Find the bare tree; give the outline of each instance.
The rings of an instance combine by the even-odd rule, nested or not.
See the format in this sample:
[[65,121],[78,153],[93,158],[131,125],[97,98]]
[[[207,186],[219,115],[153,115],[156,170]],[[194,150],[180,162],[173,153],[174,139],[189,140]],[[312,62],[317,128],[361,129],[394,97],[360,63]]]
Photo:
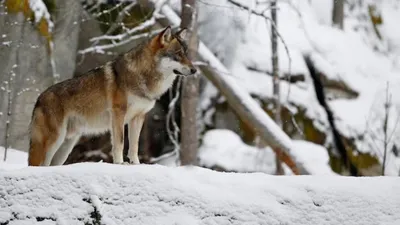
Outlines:
[[[185,77],[183,81],[181,108],[181,150],[180,159],[182,165],[192,164],[196,164],[197,158],[198,140],[196,115],[199,96],[199,76]],[[197,15],[196,0],[183,0],[182,3],[181,28],[187,28],[188,34],[186,38],[189,43],[189,54],[192,59],[196,58],[198,44],[197,31]]]
[[333,8],[332,19],[333,25],[338,27],[339,28],[343,30],[344,11],[344,0],[333,0]]
[[[274,120],[280,128],[282,126],[281,115],[280,91],[279,74],[279,67],[278,44],[278,33],[277,28],[278,24],[277,15],[277,0],[272,0],[270,4],[271,4],[271,35],[272,57],[272,62],[273,84],[274,107]],[[284,174],[283,168],[278,155],[276,157],[276,174],[280,175]]]
[[391,94],[389,94],[389,83],[387,83],[386,94],[386,100],[384,105],[385,109],[385,114],[383,127],[384,137],[384,146],[383,151],[384,149],[384,154],[382,164],[382,176],[386,175],[385,174],[385,171],[387,158],[388,146],[389,142],[388,131],[389,110],[391,106]]

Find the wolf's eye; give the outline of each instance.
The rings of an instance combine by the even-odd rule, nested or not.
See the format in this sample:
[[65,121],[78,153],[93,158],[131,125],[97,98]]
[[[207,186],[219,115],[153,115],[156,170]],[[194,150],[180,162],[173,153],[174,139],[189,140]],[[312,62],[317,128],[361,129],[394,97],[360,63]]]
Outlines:
[[173,57],[173,60],[178,61],[181,59],[180,52],[179,50],[177,53],[176,51],[174,55],[173,53],[172,59]]
[[172,60],[179,61],[180,57],[179,59],[179,56],[175,55],[174,54],[172,58],[174,59]]

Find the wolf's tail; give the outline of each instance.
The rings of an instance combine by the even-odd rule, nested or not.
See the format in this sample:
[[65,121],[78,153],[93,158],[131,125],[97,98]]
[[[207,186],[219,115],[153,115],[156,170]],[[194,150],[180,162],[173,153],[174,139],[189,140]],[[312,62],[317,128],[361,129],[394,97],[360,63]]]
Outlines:
[[30,137],[29,150],[28,165],[31,166],[41,166],[45,159],[45,145],[44,147],[45,138],[43,132],[43,128],[45,128],[46,127],[41,127],[41,123],[45,122],[39,120],[45,119],[44,116],[42,109],[35,106],[32,116],[30,127]]
[[50,165],[52,158],[64,140],[66,128],[63,124],[64,117],[64,113],[62,105],[54,94],[50,93],[47,93],[38,99],[33,110],[30,128],[31,137],[30,142],[28,162],[28,166],[46,166]]

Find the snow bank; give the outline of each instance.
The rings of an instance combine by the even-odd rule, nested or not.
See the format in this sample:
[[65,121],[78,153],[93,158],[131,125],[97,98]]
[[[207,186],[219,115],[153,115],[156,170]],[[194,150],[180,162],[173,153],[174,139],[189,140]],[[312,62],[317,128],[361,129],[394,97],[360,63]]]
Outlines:
[[[209,168],[221,168],[228,171],[245,172],[262,172],[270,174],[275,174],[276,170],[275,155],[271,148],[267,147],[262,149],[245,144],[237,134],[230,130],[216,129],[205,133],[202,144],[199,150],[198,156],[200,165]],[[329,164],[329,156],[326,149],[318,145],[306,141],[294,140],[293,143],[293,153],[300,161],[304,163],[305,168],[313,175],[335,175]],[[287,168],[286,174],[291,174],[291,171]]]
[[231,173],[222,173],[195,167],[184,167],[172,168],[154,165],[126,166],[98,163],[83,163],[74,165],[46,168],[28,168],[0,173],[0,224],[64,224],[68,225],[81,224],[151,224],[176,225],[209,224],[336,224],[381,224],[390,225],[400,224],[400,180],[392,177],[357,178],[335,176],[283,176],[277,177],[260,173],[247,174]]

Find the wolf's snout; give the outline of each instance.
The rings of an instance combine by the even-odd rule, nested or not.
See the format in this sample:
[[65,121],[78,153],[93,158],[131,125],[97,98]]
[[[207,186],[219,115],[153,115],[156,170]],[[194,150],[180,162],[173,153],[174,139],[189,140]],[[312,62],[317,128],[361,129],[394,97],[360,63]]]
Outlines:
[[181,75],[185,76],[194,75],[197,71],[197,69],[193,67],[189,66],[182,66],[181,68],[177,69],[173,69],[173,73],[177,75]]
[[179,75],[183,75],[181,72],[175,69],[173,71],[174,74]]

